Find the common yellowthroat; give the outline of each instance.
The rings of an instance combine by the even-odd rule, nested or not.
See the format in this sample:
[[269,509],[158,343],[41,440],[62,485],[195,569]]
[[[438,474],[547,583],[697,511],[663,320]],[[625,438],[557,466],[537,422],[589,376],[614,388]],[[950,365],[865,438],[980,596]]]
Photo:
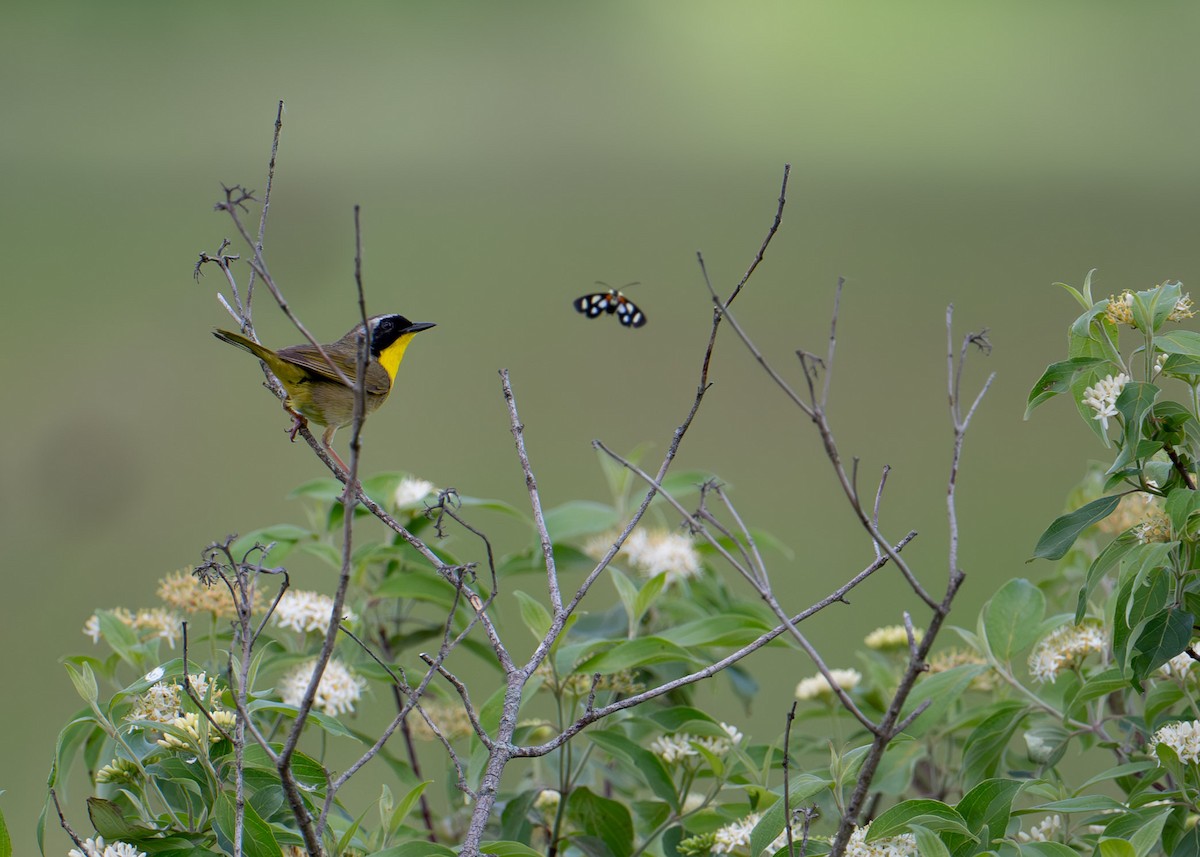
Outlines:
[[[214,337],[253,354],[266,364],[288,393],[284,405],[296,420],[290,432],[293,440],[297,431],[310,420],[326,427],[321,443],[344,469],[349,469],[330,445],[335,431],[353,421],[355,397],[354,389],[342,381],[318,349],[306,343],[275,350],[268,349],[240,334],[224,330],[214,330]],[[371,350],[365,373],[365,412],[369,414],[378,408],[388,396],[408,344],[416,333],[436,325],[429,322],[411,322],[400,314],[387,314],[369,318]],[[334,343],[323,345],[324,352],[348,380],[356,381],[358,339],[364,334],[364,325],[359,324]]]

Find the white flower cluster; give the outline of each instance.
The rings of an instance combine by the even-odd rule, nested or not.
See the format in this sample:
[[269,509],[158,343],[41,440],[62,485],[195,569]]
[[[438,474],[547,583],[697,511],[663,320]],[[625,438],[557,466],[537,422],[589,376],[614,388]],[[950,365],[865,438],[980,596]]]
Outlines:
[[1019,832],[1017,837],[1020,842],[1044,842],[1053,841],[1058,835],[1062,828],[1062,817],[1056,814],[1047,816],[1027,833],[1023,831]]
[[752,813],[744,818],[726,825],[715,831],[713,844],[710,851],[711,854],[732,854],[737,847],[749,845],[752,832],[761,817],[761,813]]
[[[796,698],[802,701],[825,697],[833,697],[833,688],[822,674],[817,675],[803,680],[797,686],[795,693]],[[847,692],[857,686],[861,680],[861,673],[853,669],[831,669],[830,674],[839,687]]]
[[868,824],[866,827],[856,827],[849,840],[844,854],[848,857],[917,857],[917,850],[915,838],[912,834],[903,834],[893,837],[885,837],[870,843],[864,842],[869,830]]
[[1108,418],[1117,416],[1115,403],[1126,384],[1130,379],[1125,373],[1120,373],[1115,377],[1110,374],[1092,386],[1085,389],[1082,402],[1092,408],[1095,413],[1095,419],[1100,420],[1104,429],[1108,430]]
[[533,802],[534,807],[540,811],[544,816],[552,816],[557,813],[561,800],[561,793],[553,789],[541,789]]
[[[325,595],[313,591],[289,590],[280,598],[274,614],[274,620],[277,627],[291,629],[301,633],[326,631],[334,605],[333,599]],[[356,616],[349,610],[344,608],[342,619],[347,622],[353,622]]]
[[403,477],[396,489],[393,499],[394,504],[398,509],[403,509],[415,507],[431,494],[439,491],[432,482],[414,477]]
[[660,736],[650,743],[650,749],[662,758],[667,763],[672,764],[700,754],[696,747],[701,747],[714,755],[723,755],[744,738],[743,734],[735,727],[725,723],[719,724],[727,737],[706,736],[700,737],[684,732]]
[[[879,651],[888,651],[908,648],[908,635],[905,627],[901,625],[892,625],[878,628],[868,634],[864,641],[867,647]],[[919,644],[923,638],[923,630],[919,628],[914,628],[914,640]]]
[[1109,646],[1108,632],[1098,623],[1089,621],[1079,625],[1069,623],[1062,625],[1040,641],[1029,656],[1028,667],[1031,674],[1039,683],[1054,683],[1059,673],[1077,663],[1089,653],[1105,654]]
[[145,853],[130,844],[118,841],[106,845],[102,837],[98,835],[95,839],[89,838],[84,841],[82,850],[78,848],[71,849],[68,853],[68,857],[146,857]]
[[651,532],[639,529],[631,533],[623,547],[623,553],[629,563],[637,569],[643,577],[649,579],[661,574],[666,576],[665,583],[669,585],[697,576],[700,572],[700,560],[691,540],[686,536],[665,531]]
[[1200,761],[1200,721],[1193,720],[1171,723],[1161,728],[1154,734],[1153,745],[1164,745],[1174,750],[1183,763],[1195,763]]
[[[169,682],[158,681],[138,696],[125,720],[144,720],[162,723],[172,723],[181,713],[181,697],[184,691],[178,679],[174,679]],[[205,671],[198,674],[189,675],[189,681],[192,688],[201,699],[206,699],[210,682]]]
[[1173,677],[1182,678],[1186,676],[1191,669],[1197,662],[1186,651],[1172,658],[1159,668],[1160,672],[1167,677]]
[[[332,658],[326,666],[316,692],[314,706],[325,713],[333,716],[352,711],[366,685],[365,680],[357,676],[338,660]],[[317,660],[312,659],[296,666],[281,679],[278,689],[282,701],[286,704],[298,707],[302,701]]]

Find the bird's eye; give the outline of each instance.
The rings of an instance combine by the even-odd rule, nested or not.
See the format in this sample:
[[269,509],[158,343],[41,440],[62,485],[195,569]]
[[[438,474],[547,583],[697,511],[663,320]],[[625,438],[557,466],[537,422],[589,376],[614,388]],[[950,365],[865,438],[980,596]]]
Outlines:
[[383,331],[389,331],[395,326],[391,319],[387,319],[382,321],[379,328]]

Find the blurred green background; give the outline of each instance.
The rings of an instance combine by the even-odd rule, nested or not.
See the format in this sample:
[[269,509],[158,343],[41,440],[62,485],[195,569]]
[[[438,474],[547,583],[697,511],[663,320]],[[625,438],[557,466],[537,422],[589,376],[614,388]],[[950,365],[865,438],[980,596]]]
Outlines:
[[[322,473],[307,448],[285,442],[286,421],[247,357],[214,342],[208,330],[231,323],[212,297],[218,277],[192,282],[193,261],[232,231],[213,209],[223,181],[262,189],[276,99],[287,104],[266,256],[297,313],[327,342],[354,323],[352,205],[363,205],[369,307],[440,324],[412,348],[393,399],[368,424],[368,470],[406,469],[467,494],[526,502],[495,370],[509,367],[545,501],[608,498],[589,440],[661,454],[692,399],[711,310],[694,257],[699,248],[723,292],[743,273],[771,221],[784,162],[794,164],[784,227],[736,308],[766,354],[797,383],[794,349],[824,350],[835,277],[847,276],[832,404],[844,455],[860,457],[864,484],[892,464],[885,530],[923,533],[907,554],[931,588],[945,577],[944,487],[950,432],[945,412],[944,307],[954,301],[959,331],[990,327],[995,353],[972,364],[973,387],[992,369],[999,377],[968,441],[961,485],[962,565],[969,575],[956,615],[963,625],[1001,580],[1049,570],[1022,563],[1098,445],[1061,402],[1022,423],[1024,396],[1044,365],[1060,358],[1076,304],[1049,284],[1097,269],[1098,295],[1195,276],[1199,121],[1194,53],[1200,7],[1190,3],[692,3],[252,3],[7,3],[0,32],[0,236],[6,285],[0,318],[9,438],[0,449],[0,529],[6,573],[0,799],[20,855],[34,852],[32,831],[57,731],[79,704],[58,658],[92,646],[78,631],[95,607],[152,606],[155,582],[225,533],[305,518],[287,491]],[[729,482],[746,518],[789,543],[796,558],[773,557],[774,579],[803,607],[870,558],[810,430],[727,331],[717,346],[711,394],[684,446],[680,466],[713,469]],[[873,626],[899,621],[902,588],[883,578],[813,627],[832,665]],[[631,292],[650,319],[638,332],[575,315],[569,302],[597,281],[643,283]],[[765,739],[779,732],[792,684],[812,671],[793,659],[765,660],[775,681],[740,723]],[[268,345],[298,341],[263,293],[256,318]],[[304,589],[328,584],[316,566],[296,573]],[[77,828],[88,830],[78,792],[69,805]],[[68,847],[55,830],[48,853]]]

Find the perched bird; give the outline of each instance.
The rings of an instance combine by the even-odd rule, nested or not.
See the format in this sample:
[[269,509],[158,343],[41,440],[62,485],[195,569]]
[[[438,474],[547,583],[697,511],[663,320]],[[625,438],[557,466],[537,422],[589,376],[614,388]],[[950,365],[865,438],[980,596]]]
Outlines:
[[[217,338],[251,353],[264,362],[286,391],[285,406],[294,418],[291,437],[310,420],[326,427],[321,443],[344,470],[350,470],[330,446],[335,430],[354,421],[355,390],[343,381],[329,361],[351,382],[356,381],[358,341],[364,332],[364,326],[359,324],[334,343],[321,346],[329,360],[316,347],[307,343],[274,350],[265,347],[238,333],[218,329],[213,332]],[[365,373],[364,394],[365,413],[369,414],[378,408],[388,396],[408,344],[416,333],[436,325],[429,322],[411,322],[400,314],[386,314],[369,318],[370,354]]]

